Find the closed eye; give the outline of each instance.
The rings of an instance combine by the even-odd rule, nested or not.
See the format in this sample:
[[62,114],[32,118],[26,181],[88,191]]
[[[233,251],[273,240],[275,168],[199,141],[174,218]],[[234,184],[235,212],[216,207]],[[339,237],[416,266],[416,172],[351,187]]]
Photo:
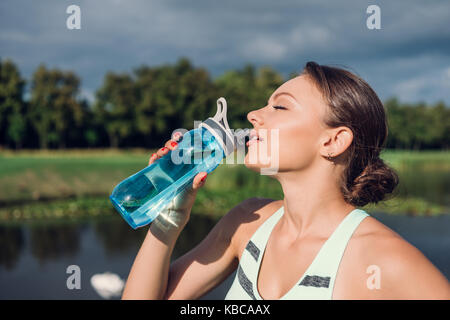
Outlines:
[[274,109],[288,109],[286,107],[280,106],[273,106]]

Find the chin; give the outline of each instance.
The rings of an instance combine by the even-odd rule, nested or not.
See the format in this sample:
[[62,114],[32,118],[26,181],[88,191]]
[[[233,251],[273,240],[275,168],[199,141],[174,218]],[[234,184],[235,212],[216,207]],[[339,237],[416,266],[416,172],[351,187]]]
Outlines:
[[[247,168],[253,171],[257,172],[261,174],[265,174],[266,170],[270,168],[271,168],[270,157],[266,157],[263,159],[258,158],[260,157],[253,157],[253,159],[250,159],[249,153],[247,153],[244,159],[244,163]],[[278,171],[278,167],[277,170],[275,171]]]
[[244,163],[247,168],[251,170],[259,173],[260,171],[260,166],[256,164],[249,164],[246,159]]

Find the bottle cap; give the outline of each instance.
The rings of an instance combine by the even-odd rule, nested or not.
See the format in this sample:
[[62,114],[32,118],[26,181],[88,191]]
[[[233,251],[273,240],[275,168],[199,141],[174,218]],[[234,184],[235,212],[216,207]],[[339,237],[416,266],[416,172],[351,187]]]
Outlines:
[[222,97],[217,100],[217,111],[214,117],[210,117],[201,123],[198,127],[205,127],[216,139],[222,147],[225,153],[225,157],[232,153],[236,148],[238,144],[244,144],[245,138],[249,133],[250,129],[245,129],[237,131],[235,135],[228,125],[227,116],[227,104],[225,98]]

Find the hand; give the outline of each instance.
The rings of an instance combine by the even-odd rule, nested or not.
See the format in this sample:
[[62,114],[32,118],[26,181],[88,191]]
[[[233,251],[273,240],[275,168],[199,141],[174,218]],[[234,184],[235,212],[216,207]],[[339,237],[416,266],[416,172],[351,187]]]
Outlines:
[[[189,186],[178,194],[161,212],[153,222],[150,227],[151,232],[162,241],[165,241],[178,236],[181,231],[187,223],[189,219],[191,210],[195,200],[197,192],[206,182],[207,172],[200,172],[194,177],[192,185]],[[178,145],[177,141],[179,141],[182,136],[180,132],[176,132],[171,139],[166,142],[164,147],[160,148],[156,153],[152,154],[149,160],[149,165],[168,153],[170,150],[174,150]]]

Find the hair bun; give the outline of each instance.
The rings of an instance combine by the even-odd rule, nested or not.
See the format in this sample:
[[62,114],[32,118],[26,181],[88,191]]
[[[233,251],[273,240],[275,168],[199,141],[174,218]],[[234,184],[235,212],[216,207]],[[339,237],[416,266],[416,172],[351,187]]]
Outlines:
[[355,178],[349,192],[346,196],[348,201],[353,205],[362,207],[369,203],[377,203],[385,198],[385,194],[391,194],[398,184],[399,179],[395,171],[385,164],[383,160],[378,157],[370,162],[361,173],[360,175]]

